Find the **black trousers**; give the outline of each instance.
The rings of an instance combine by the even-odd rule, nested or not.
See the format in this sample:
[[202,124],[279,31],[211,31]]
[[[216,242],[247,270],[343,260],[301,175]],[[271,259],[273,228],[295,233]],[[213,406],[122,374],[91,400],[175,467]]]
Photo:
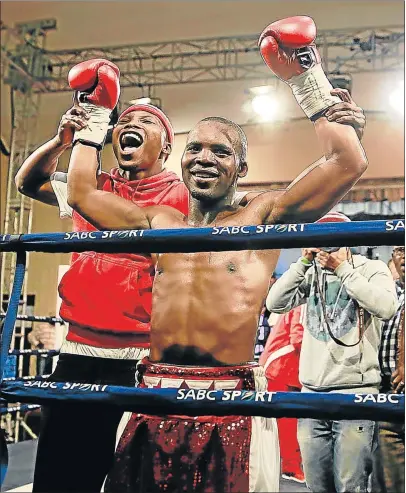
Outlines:
[[[38,445],[34,476],[33,492],[39,493],[58,492],[100,492],[104,479],[112,465],[114,458],[116,433],[123,411],[112,406],[101,407],[100,404],[72,403],[66,402],[53,404],[44,408]],[[61,354],[55,370],[48,380],[128,386],[135,387],[136,360],[118,360],[66,354]]]

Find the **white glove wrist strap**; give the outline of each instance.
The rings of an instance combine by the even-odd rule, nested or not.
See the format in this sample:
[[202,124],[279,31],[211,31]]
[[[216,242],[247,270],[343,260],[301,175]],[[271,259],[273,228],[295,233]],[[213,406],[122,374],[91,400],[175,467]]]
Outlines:
[[303,73],[297,76],[290,78],[287,82],[291,88],[294,96],[308,118],[310,118],[320,112],[341,101],[339,97],[330,95],[330,91],[333,89],[322,68],[321,64],[316,64],[315,66],[307,70]]
[[101,148],[103,147],[104,141],[107,133],[110,120],[111,110],[107,108],[88,103],[80,103],[80,105],[88,114],[90,118],[87,121],[87,127],[81,130],[75,131],[73,142],[80,141],[89,143]]

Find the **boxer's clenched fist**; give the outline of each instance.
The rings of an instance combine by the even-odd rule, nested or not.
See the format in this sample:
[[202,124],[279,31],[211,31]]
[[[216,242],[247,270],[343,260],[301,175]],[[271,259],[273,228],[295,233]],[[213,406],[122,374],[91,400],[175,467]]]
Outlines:
[[101,59],[93,59],[79,63],[71,68],[68,74],[68,80],[70,87],[74,90],[79,92],[79,102],[87,102],[95,105],[113,110],[117,103],[119,98],[120,92],[119,78],[120,74],[118,67],[113,63],[107,60]]
[[316,37],[316,27],[313,20],[309,17],[305,16],[295,16],[274,22],[265,28],[261,34],[259,40],[259,45],[261,54],[265,62],[272,71],[282,80],[287,81],[293,77],[301,74],[316,63],[320,63],[320,57],[316,48],[313,44]]
[[62,147],[69,147],[73,143],[74,132],[86,128],[89,117],[85,110],[78,106],[74,106],[67,111],[62,117],[59,124],[57,133],[57,137],[58,145]]
[[273,22],[264,29],[259,38],[259,47],[262,57],[267,65],[275,75],[290,86],[297,101],[307,116],[313,121],[322,116],[325,110],[336,103],[340,102],[339,98],[331,94],[332,87],[322,69],[320,55],[314,43],[316,36],[316,27],[312,18],[305,16],[295,16]]
[[101,59],[92,59],[78,64],[71,68],[68,75],[68,81],[70,86],[75,92],[75,105],[85,110],[89,117],[86,127],[75,130],[73,142],[77,142],[95,147],[100,150],[103,147],[109,124],[111,112],[117,104],[120,93],[119,77],[120,73],[118,67],[113,63],[107,60]]

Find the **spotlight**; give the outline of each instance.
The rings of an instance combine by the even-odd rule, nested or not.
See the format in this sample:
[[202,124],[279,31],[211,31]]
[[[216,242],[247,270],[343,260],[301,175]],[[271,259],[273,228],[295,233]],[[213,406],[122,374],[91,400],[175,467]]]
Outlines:
[[398,85],[389,96],[389,102],[392,108],[399,114],[404,114],[404,84],[401,80],[398,84]]
[[276,89],[274,88],[276,87],[269,85],[261,85],[263,86],[259,86],[253,87],[248,89],[248,93],[254,96],[258,96],[268,94]]
[[266,121],[272,120],[277,115],[278,109],[278,104],[274,96],[269,94],[261,94],[256,96],[252,99],[251,104],[253,111],[259,116],[261,120]]

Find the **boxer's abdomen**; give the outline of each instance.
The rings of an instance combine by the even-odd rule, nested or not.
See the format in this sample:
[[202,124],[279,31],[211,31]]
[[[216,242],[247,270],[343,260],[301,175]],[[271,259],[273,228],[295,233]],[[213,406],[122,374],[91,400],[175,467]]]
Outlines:
[[259,315],[269,284],[269,280],[277,259],[277,252],[262,252],[242,251],[240,252],[220,252],[185,254],[178,255],[172,254],[160,255],[154,286],[151,338],[153,350],[151,356],[153,360],[159,360],[175,346],[178,357],[182,357],[182,347],[188,355],[192,348],[197,358],[200,353],[205,359],[209,354],[218,362],[229,364],[240,363],[252,359],[253,351],[253,343]]

